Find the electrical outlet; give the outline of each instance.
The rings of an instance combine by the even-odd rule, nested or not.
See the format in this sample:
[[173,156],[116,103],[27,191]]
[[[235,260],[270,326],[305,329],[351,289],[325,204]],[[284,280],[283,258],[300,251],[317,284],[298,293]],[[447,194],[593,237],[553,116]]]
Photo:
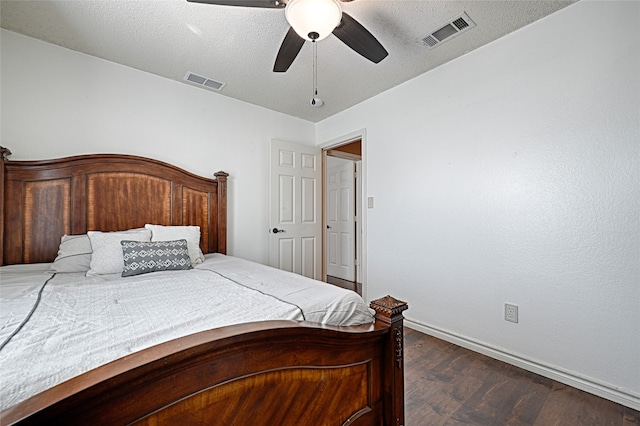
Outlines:
[[511,322],[518,323],[518,306],[516,305],[505,303],[505,307],[504,314],[505,320]]

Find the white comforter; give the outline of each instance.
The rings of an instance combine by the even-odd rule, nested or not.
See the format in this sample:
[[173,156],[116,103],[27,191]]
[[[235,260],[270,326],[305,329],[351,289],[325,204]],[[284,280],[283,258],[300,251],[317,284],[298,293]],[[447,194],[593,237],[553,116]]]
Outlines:
[[32,309],[44,282],[53,275],[45,273],[49,264],[31,265],[17,265],[0,268],[0,345],[15,334],[0,351],[0,409],[4,409],[73,377],[128,354],[188,334],[233,324],[276,319],[304,320],[334,325],[354,325],[372,322],[373,317],[362,299],[353,292],[241,259],[217,254],[207,256],[206,261],[190,271],[166,271],[125,278],[114,275],[86,277],[81,274],[57,274],[45,285],[40,301],[30,319],[24,323],[25,318]]

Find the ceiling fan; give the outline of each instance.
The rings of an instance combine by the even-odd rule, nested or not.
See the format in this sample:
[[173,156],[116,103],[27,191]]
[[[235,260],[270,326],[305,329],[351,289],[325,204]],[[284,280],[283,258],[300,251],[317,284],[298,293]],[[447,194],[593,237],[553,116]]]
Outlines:
[[333,34],[350,48],[372,62],[378,63],[389,54],[385,49],[371,33],[352,17],[341,10],[340,2],[349,2],[353,0],[186,0],[191,2],[218,5],[280,9],[285,9],[285,15],[290,27],[281,45],[274,64],[273,72],[286,72],[300,51],[305,41],[319,41],[331,34]]

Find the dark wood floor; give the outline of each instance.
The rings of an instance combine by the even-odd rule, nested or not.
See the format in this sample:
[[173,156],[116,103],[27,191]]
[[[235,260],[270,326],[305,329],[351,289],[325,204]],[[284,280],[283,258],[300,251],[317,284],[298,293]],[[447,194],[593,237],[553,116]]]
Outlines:
[[341,278],[331,276],[327,276],[326,282],[334,285],[354,291],[360,295],[362,295],[362,285],[363,284],[345,280]]
[[640,424],[640,412],[634,410],[505,363],[405,327],[405,386],[406,426],[467,425],[530,425],[543,426],[614,425],[631,426]]

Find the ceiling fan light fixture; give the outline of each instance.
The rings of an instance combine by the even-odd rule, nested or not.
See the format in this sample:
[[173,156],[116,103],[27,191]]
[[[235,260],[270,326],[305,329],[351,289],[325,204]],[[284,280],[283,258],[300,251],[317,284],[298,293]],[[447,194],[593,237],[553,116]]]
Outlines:
[[337,27],[341,20],[342,16],[342,11],[338,0],[289,0],[285,9],[285,15],[286,19],[299,36],[308,41],[321,40],[328,36]]

